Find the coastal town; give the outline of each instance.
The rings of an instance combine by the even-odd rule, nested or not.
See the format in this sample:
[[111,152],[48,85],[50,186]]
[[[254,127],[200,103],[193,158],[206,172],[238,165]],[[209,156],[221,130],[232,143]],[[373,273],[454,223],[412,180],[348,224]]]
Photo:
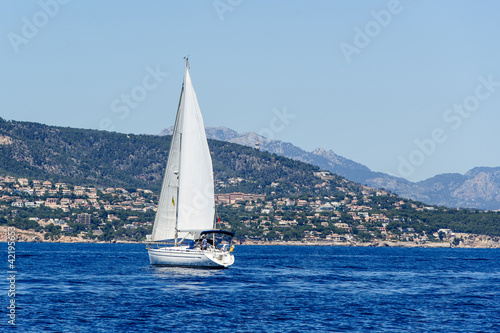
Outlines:
[[[496,247],[499,241],[496,237],[458,233],[445,227],[431,232],[420,226],[408,228],[408,210],[417,212],[434,211],[436,207],[406,202],[385,191],[361,185],[361,191],[354,192],[342,187],[338,188],[340,195],[317,197],[289,198],[237,192],[215,194],[218,218],[217,228],[235,231],[237,240],[241,244],[310,244],[356,246],[436,246],[440,247],[461,246]],[[75,186],[60,182],[5,176],[0,178],[0,215],[2,226],[13,225],[19,228],[18,241],[107,242],[143,242],[151,231],[159,195],[147,189],[82,186]],[[227,182],[217,181],[217,187],[223,189],[244,180],[240,178],[231,178]],[[315,176],[327,181],[332,176],[327,172],[316,172]],[[0,228],[0,237],[6,237],[6,233]],[[385,198],[381,203],[374,205],[378,198]],[[279,183],[272,183],[275,188],[279,187]],[[397,215],[398,210],[406,213]]]

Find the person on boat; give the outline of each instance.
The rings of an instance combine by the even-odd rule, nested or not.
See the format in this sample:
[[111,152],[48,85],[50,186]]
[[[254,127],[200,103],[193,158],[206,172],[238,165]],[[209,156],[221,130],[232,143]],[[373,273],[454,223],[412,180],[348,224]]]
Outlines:
[[208,243],[206,238],[204,234],[202,237],[201,248],[202,250],[206,250],[208,246]]

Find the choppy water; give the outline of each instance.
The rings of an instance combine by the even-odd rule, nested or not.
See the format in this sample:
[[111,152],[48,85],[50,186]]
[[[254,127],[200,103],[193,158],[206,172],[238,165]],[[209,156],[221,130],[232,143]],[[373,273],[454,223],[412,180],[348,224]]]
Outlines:
[[[150,266],[144,244],[39,244],[21,243],[16,250],[17,277],[16,286],[16,332],[151,332],[155,331],[178,332],[313,332],[500,332],[500,251],[479,249],[429,249],[257,246],[236,246],[236,263],[226,270],[205,270],[185,268],[159,268]],[[2,279],[2,309],[9,304],[7,279]],[[13,328],[8,324],[7,309],[0,320],[0,330],[9,331]],[[1,250],[7,266],[7,243]]]

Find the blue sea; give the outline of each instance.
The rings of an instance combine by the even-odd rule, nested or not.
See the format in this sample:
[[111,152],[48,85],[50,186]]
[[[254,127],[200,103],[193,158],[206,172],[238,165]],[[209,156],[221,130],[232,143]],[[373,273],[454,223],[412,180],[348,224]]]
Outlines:
[[[143,244],[84,244],[18,243],[16,250],[15,328],[8,323],[9,287],[7,270],[1,283],[3,313],[0,323],[1,332],[218,332],[500,332],[500,250],[476,249],[366,248],[299,246],[235,246],[236,263],[228,269],[214,270],[183,268],[151,267]],[[1,243],[5,249],[1,249],[7,265],[7,243]]]

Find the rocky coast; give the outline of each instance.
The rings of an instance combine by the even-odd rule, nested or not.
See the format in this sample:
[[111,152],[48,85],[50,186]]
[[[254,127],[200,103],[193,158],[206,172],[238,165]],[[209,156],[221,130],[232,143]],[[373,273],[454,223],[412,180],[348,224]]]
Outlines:
[[[479,235],[458,233],[454,236],[460,240],[459,244],[455,244],[450,240],[422,242],[396,241],[375,240],[368,242],[354,242],[310,241],[268,241],[252,240],[236,241],[236,244],[243,245],[278,245],[301,246],[348,246],[371,247],[408,247],[415,248],[415,247],[428,248],[500,248],[500,237],[494,237],[483,235]],[[15,228],[15,234],[16,242],[40,242],[63,243],[147,243],[145,242],[138,242],[118,240],[113,240],[109,242],[105,242],[88,239],[81,237],[68,236],[64,235],[57,239],[53,240],[43,238],[45,233],[36,232],[32,230],[23,230]],[[0,226],[0,242],[7,242],[7,226]]]

